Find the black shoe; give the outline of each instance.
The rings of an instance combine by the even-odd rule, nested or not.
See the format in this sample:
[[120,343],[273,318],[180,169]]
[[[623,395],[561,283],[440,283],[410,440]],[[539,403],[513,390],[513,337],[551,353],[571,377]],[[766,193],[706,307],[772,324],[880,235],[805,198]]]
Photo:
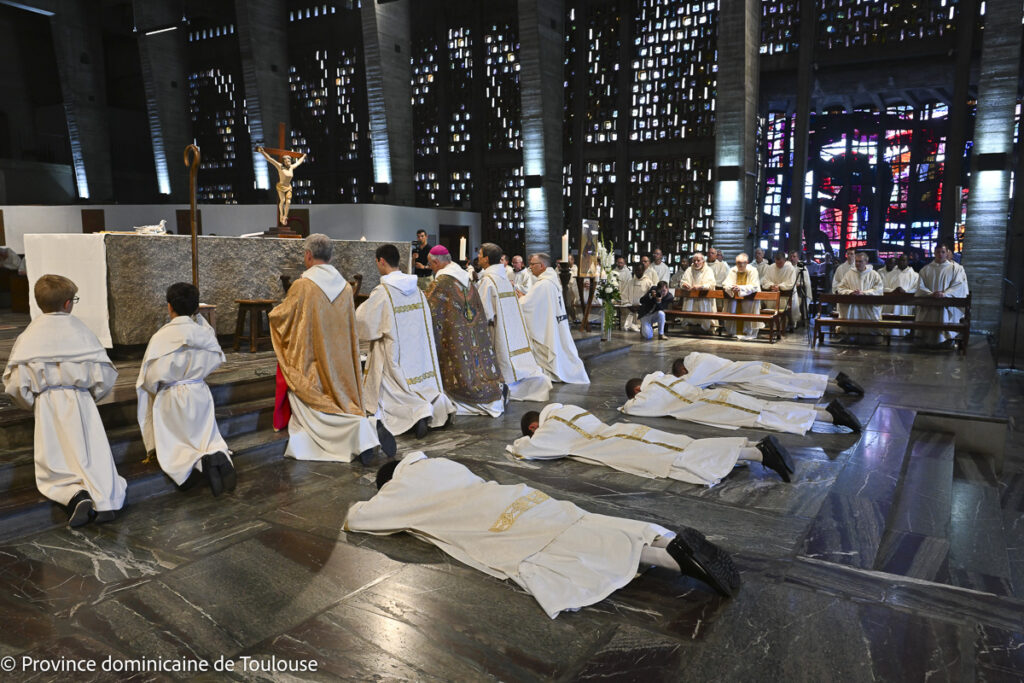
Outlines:
[[395,457],[397,450],[397,445],[394,436],[388,430],[382,420],[377,420],[377,432],[381,451],[389,458]]
[[106,523],[114,520],[116,516],[116,511],[111,510],[109,511],[104,511],[96,512],[94,517],[94,521],[99,524],[100,523]]
[[236,488],[237,482],[237,474],[230,459],[226,453],[219,452],[214,455],[214,462],[220,473],[224,491],[231,492]]
[[762,465],[777,472],[784,482],[791,482],[790,474],[795,472],[794,466],[791,458],[788,452],[778,441],[774,436],[767,436],[756,444],[756,448],[762,453]]
[[380,450],[380,446],[375,446],[360,453],[358,457],[360,461],[364,466],[368,466],[372,464],[376,457],[377,452]]
[[69,514],[68,526],[71,528],[76,528],[86,525],[94,516],[94,505],[90,496],[87,491],[81,490],[73,497],[66,507]]
[[658,338],[660,340],[666,340],[668,339],[667,335],[661,334],[660,334]]
[[191,489],[199,483],[204,478],[204,474],[193,468],[186,480],[176,487],[181,491],[186,491]]
[[502,386],[502,397],[503,409],[507,409],[508,404],[510,399],[510,391],[508,385],[503,383]]
[[206,476],[212,493],[215,498],[223,492],[223,483],[220,471],[215,463],[214,458],[215,454],[208,454],[201,457],[203,472]]
[[833,400],[827,405],[826,410],[832,417],[835,425],[848,427],[855,432],[862,432],[862,426],[857,417],[853,414],[842,404],[837,400]]
[[864,396],[864,389],[843,372],[839,372],[836,378],[836,382],[846,393],[855,394],[860,396]]
[[704,535],[695,529],[685,528],[669,543],[666,549],[679,565],[681,573],[701,580],[723,596],[732,597],[741,585],[741,578],[729,554],[706,539]]
[[422,439],[428,434],[430,418],[426,417],[418,420],[415,426],[415,435],[417,439]]

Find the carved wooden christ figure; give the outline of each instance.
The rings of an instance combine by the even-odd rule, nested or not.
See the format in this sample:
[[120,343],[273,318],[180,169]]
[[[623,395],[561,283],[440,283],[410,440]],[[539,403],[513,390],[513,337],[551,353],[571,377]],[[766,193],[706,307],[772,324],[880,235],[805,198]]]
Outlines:
[[[287,226],[292,194],[292,181],[295,169],[305,161],[307,154],[299,154],[290,152],[281,154],[282,162],[276,161],[261,145],[255,149],[278,171],[279,177],[275,187],[278,195],[278,217],[279,225]],[[271,150],[275,152],[281,152],[281,150]]]

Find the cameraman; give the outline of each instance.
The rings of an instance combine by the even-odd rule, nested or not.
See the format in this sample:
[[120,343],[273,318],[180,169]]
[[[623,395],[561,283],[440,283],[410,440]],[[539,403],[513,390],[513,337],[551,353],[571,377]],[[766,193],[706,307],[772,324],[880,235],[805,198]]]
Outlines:
[[653,323],[657,322],[659,326],[659,339],[666,339],[665,331],[666,317],[664,312],[673,300],[673,295],[669,293],[667,281],[662,280],[655,286],[650,288],[648,292],[640,299],[638,314],[641,327],[641,335],[646,340],[653,339]]

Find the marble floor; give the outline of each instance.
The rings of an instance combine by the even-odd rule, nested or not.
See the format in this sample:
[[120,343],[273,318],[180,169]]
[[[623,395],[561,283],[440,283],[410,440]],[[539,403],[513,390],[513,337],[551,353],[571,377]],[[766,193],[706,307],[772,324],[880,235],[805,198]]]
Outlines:
[[[599,604],[551,620],[518,588],[475,571],[411,536],[375,537],[340,531],[347,507],[374,494],[373,467],[278,460],[240,473],[238,490],[215,500],[203,489],[142,501],[107,526],[49,530],[0,544],[0,658],[14,656],[16,667],[4,680],[51,680],[68,674],[22,670],[23,661],[117,661],[143,658],[234,663],[231,679],[284,679],[800,681],[1024,681],[1024,381],[1018,373],[998,373],[982,340],[962,359],[952,353],[826,345],[812,351],[794,335],[776,345],[683,338],[636,344],[631,352],[594,365],[588,387],[559,385],[551,400],[581,405],[606,421],[618,420],[624,382],[697,348],[732,358],[769,360],[799,371],[847,372],[866,386],[866,397],[848,402],[867,427],[861,436],[818,424],[807,437],[780,436],[798,457],[791,485],[758,466],[739,469],[713,489],[664,480],[650,480],[569,460],[541,463],[515,462],[504,455],[504,446],[518,436],[519,414],[537,404],[514,404],[503,419],[466,418],[421,440],[399,437],[400,451],[420,450],[458,460],[480,475],[505,483],[523,481],[593,512],[696,527],[734,554],[744,585],[734,599],[719,598],[698,582],[655,568]],[[998,475],[965,444],[914,428],[918,409],[1010,418],[1005,464]],[[97,672],[74,679],[148,680],[192,677],[184,674]],[[714,429],[666,419],[634,420],[696,436],[722,435]],[[243,672],[243,665],[286,666],[315,660],[317,673]]]

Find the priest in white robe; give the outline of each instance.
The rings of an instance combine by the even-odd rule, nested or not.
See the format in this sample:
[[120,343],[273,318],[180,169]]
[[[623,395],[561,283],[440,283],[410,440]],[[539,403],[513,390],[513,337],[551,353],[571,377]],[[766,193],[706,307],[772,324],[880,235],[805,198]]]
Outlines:
[[147,453],[154,451],[161,469],[181,488],[188,488],[201,476],[205,476],[214,497],[224,491],[233,491],[237,480],[229,449],[217,426],[213,396],[205,380],[225,359],[214,330],[199,313],[199,290],[190,283],[180,282],[169,286],[166,296],[170,321],[156,332],[147,346],[136,384],[138,403],[137,415]]
[[527,294],[519,300],[525,319],[535,357],[541,367],[553,381],[575,384],[589,384],[590,381],[571,334],[564,304],[562,299],[561,284],[555,271],[551,266],[551,257],[544,252],[530,255],[529,266],[538,279]]
[[529,411],[520,419],[523,436],[505,448],[514,457],[527,460],[546,460],[566,457],[648,478],[668,478],[692,484],[712,486],[718,483],[733,470],[739,460],[761,462],[764,467],[775,471],[788,483],[794,469],[789,453],[771,437],[755,442],[742,437],[726,437],[695,440],[685,435],[667,432],[632,423],[607,424],[579,406],[552,402],[540,412]]
[[[961,265],[953,261],[951,252],[945,245],[939,244],[934,253],[934,260],[920,270],[920,282],[916,295],[922,297],[941,297],[964,298],[968,296],[969,290],[966,273]],[[926,322],[960,323],[964,316],[964,310],[959,308],[948,308],[917,306],[916,311],[916,320]],[[950,344],[960,335],[956,332],[922,331],[918,337],[919,342],[927,345]]]
[[657,282],[669,282],[671,274],[671,270],[667,264],[663,262],[663,253],[660,248],[655,248],[652,253],[651,267],[654,271],[654,276]]
[[[692,352],[673,362],[672,372],[675,377],[685,377],[689,383],[699,387],[723,386],[747,393],[779,398],[794,398],[816,399],[821,398],[829,387],[829,377],[823,374],[811,373],[798,373],[774,364],[758,361],[732,361],[709,353]],[[864,389],[841,371],[835,379],[837,387],[844,392],[863,396]]]
[[642,565],[655,565],[695,577],[723,595],[734,595],[742,581],[728,554],[708,541],[700,532],[683,526],[677,534],[657,524],[589,513],[569,502],[558,500],[525,484],[504,485],[478,477],[462,464],[443,458],[428,458],[421,452],[411,453],[397,463],[387,463],[377,474],[378,493],[368,501],[356,503],[350,508],[343,530],[381,535],[405,532],[438,547],[456,560],[498,579],[511,580],[532,596],[550,618],[599,602],[632,581]]
[[38,489],[43,496],[65,507],[69,515],[69,527],[79,527],[91,521],[104,522],[111,521],[124,504],[127,481],[118,474],[96,403],[110,392],[117,378],[117,372],[96,336],[71,312],[77,300],[77,286],[67,277],[48,274],[39,278],[34,285],[34,296],[42,314],[37,316],[15,340],[3,376],[5,390],[20,408],[34,411],[35,422],[34,441],[35,478]]
[[625,279],[620,281],[620,315],[622,319],[622,328],[627,331],[640,331],[639,322],[636,312],[640,299],[657,283],[651,283],[650,276],[650,269],[645,267],[641,262],[633,265],[632,273]]
[[[855,269],[856,248],[850,247],[845,250],[845,261],[837,267],[833,274],[831,286],[831,292],[835,293],[839,293],[839,286],[848,271]],[[836,316],[840,318],[846,317],[846,304],[836,304]]]
[[547,401],[552,385],[551,381],[537,362],[532,349],[530,338],[517,296],[508,280],[501,277],[500,263],[493,265],[501,256],[501,248],[492,243],[485,243],[480,247],[478,260],[483,268],[478,287],[486,318],[489,322],[498,367],[508,388],[510,399],[525,401]]
[[370,343],[363,378],[363,406],[366,412],[381,420],[391,434],[402,434],[413,429],[418,439],[425,436],[429,428],[442,428],[457,409],[444,392],[438,363],[430,308],[416,276],[404,273],[399,268],[400,255],[397,248],[390,243],[377,248],[375,255],[380,282],[355,312],[358,339]]
[[763,281],[765,276],[765,271],[773,264],[765,259],[765,250],[759,246],[754,252],[754,261],[749,265],[757,270],[759,278]]
[[[888,261],[885,270],[881,273],[883,278],[883,293],[888,294],[911,294],[917,292],[920,282],[920,276],[909,264],[909,260],[906,254],[900,254],[899,258],[894,260],[893,266],[890,270]],[[889,305],[884,307],[883,314],[887,314],[907,316],[915,315],[915,307],[911,305]],[[889,332],[894,336],[901,336],[909,334],[909,330],[894,329]]]
[[[749,267],[747,254],[741,253],[736,258],[734,267],[730,269],[723,283],[723,289],[728,299],[727,311],[731,313],[756,314],[760,312],[761,302],[754,300],[742,300],[743,298],[760,291],[760,283],[756,270]],[[750,340],[756,339],[759,331],[764,323],[743,321],[725,320],[724,325],[727,334],[741,339]]]
[[394,438],[382,422],[366,415],[363,406],[359,353],[352,288],[330,262],[334,246],[324,234],[313,234],[305,239],[304,262],[307,269],[290,287],[284,301],[272,310],[269,316],[272,340],[282,378],[275,417],[275,428],[288,427],[289,441],[284,455],[297,459],[351,462],[357,455],[364,464],[370,463],[379,446],[388,457],[396,453]]
[[[785,252],[777,252],[774,258],[774,262],[764,268],[762,273],[759,269],[761,291],[780,292],[780,309],[784,312],[792,310],[793,296],[796,283],[796,269],[787,261]],[[790,318],[795,325],[796,320],[790,311]]]
[[[716,290],[716,277],[714,271],[706,265],[705,257],[702,253],[698,252],[691,257],[691,264],[684,274],[679,286],[683,293],[681,300],[683,311],[710,312],[716,312],[716,300],[703,297],[693,297],[687,295],[692,291],[706,292]],[[687,325],[696,325],[706,332],[710,332],[712,328],[717,326],[717,321],[712,319],[694,320],[688,320],[684,319]]]
[[[836,290],[837,294],[868,296],[882,296],[884,287],[882,278],[878,273],[869,267],[867,254],[861,252],[856,255],[854,268],[846,271]],[[848,304],[845,313],[847,319],[881,321],[882,305]],[[878,334],[878,330],[869,328],[850,328],[848,332],[839,328],[850,337]]]
[[707,265],[714,274],[717,286],[722,287],[728,274],[730,269],[728,265],[724,260],[720,251],[714,247],[708,249]]
[[825,407],[786,401],[772,401],[760,399],[735,391],[723,388],[703,389],[690,384],[685,377],[679,378],[658,371],[647,375],[642,381],[638,378],[630,379],[626,385],[627,402],[620,410],[629,415],[652,417],[668,417],[725,429],[749,428],[754,429],[766,429],[804,436],[815,421],[848,427],[855,432],[861,431],[859,420],[835,399]]

